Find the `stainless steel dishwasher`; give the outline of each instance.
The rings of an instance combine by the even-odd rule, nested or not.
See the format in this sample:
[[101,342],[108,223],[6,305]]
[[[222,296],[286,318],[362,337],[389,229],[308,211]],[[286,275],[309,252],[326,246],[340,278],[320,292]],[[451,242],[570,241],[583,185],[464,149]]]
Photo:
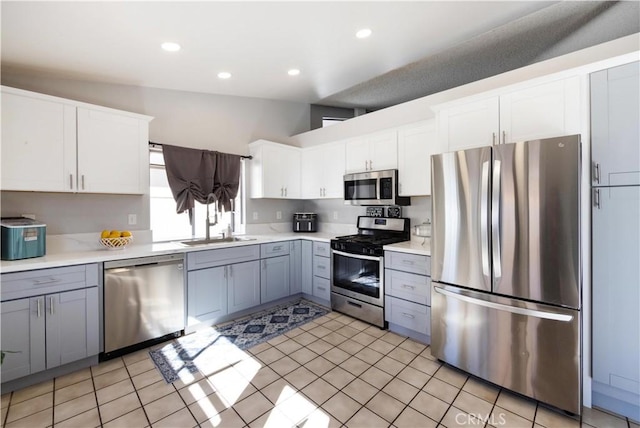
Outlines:
[[107,357],[114,356],[118,353],[125,353],[130,348],[153,339],[163,338],[169,335],[177,335],[185,328],[184,254],[172,254],[171,255],[155,256],[114,261],[104,263],[104,352]]

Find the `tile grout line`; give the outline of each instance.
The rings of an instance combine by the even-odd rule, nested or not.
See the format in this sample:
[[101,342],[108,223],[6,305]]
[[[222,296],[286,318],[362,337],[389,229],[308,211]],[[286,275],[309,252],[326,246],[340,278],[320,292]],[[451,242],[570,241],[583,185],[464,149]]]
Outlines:
[[[137,389],[134,382],[128,367],[123,357],[119,357],[121,359],[129,380],[131,383],[139,403],[147,421],[150,428],[152,425],[144,405],[142,402]],[[133,412],[138,409],[134,409],[130,411],[113,419],[113,421],[123,416]],[[174,388],[175,390],[175,385]]]

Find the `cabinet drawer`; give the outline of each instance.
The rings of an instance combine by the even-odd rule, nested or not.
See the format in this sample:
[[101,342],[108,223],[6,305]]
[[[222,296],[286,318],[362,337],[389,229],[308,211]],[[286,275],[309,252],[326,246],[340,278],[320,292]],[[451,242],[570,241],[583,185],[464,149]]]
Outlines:
[[426,256],[390,251],[385,251],[385,267],[397,270],[409,272],[424,275],[430,275],[430,258]]
[[4,274],[1,276],[2,280],[2,286],[1,297],[2,301],[76,289],[97,286],[98,284],[98,264],[89,264],[87,265],[81,265],[37,270]]
[[387,295],[385,305],[386,315],[385,319],[389,322],[412,330],[426,335],[430,335],[430,307],[417,304],[393,297]]
[[420,304],[430,306],[430,285],[431,281],[428,276],[413,274],[389,269],[385,269],[385,294],[414,302]]
[[330,259],[324,257],[314,256],[313,261],[313,275],[321,277],[326,279],[330,279]]
[[330,257],[330,245],[329,243],[319,242],[314,242],[313,245],[313,252],[314,256]]
[[313,281],[313,295],[328,301],[330,300],[330,280],[316,276],[314,276]]
[[283,242],[271,243],[265,244],[261,244],[261,258],[280,256],[289,254],[290,246],[290,241],[285,241]]
[[248,246],[242,246],[219,249],[190,252],[187,255],[187,270],[193,270],[200,269],[247,261],[255,260],[260,258],[260,245],[250,245]]

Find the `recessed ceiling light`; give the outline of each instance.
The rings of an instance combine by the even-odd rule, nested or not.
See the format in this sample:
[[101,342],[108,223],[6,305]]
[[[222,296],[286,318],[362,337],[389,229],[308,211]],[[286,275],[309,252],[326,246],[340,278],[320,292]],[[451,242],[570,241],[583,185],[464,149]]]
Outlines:
[[231,77],[231,73],[227,72],[219,72],[217,75],[218,78],[223,79],[229,79]]
[[292,76],[296,76],[300,74],[300,70],[295,68],[293,69],[288,70],[288,75]]
[[356,37],[361,39],[369,37],[372,33],[372,30],[368,29],[369,28],[365,28],[360,30],[356,33]]
[[180,50],[182,48],[181,47],[178,43],[172,42],[166,42],[161,44],[161,48],[166,51],[171,52],[176,52]]

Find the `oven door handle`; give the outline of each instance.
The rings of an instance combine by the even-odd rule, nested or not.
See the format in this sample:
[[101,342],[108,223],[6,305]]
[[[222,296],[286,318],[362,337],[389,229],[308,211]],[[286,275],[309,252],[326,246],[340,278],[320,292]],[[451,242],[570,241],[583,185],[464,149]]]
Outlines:
[[343,252],[342,251],[332,250],[332,253],[346,257],[361,259],[368,260],[379,261],[383,258],[380,256],[370,256],[355,254]]

